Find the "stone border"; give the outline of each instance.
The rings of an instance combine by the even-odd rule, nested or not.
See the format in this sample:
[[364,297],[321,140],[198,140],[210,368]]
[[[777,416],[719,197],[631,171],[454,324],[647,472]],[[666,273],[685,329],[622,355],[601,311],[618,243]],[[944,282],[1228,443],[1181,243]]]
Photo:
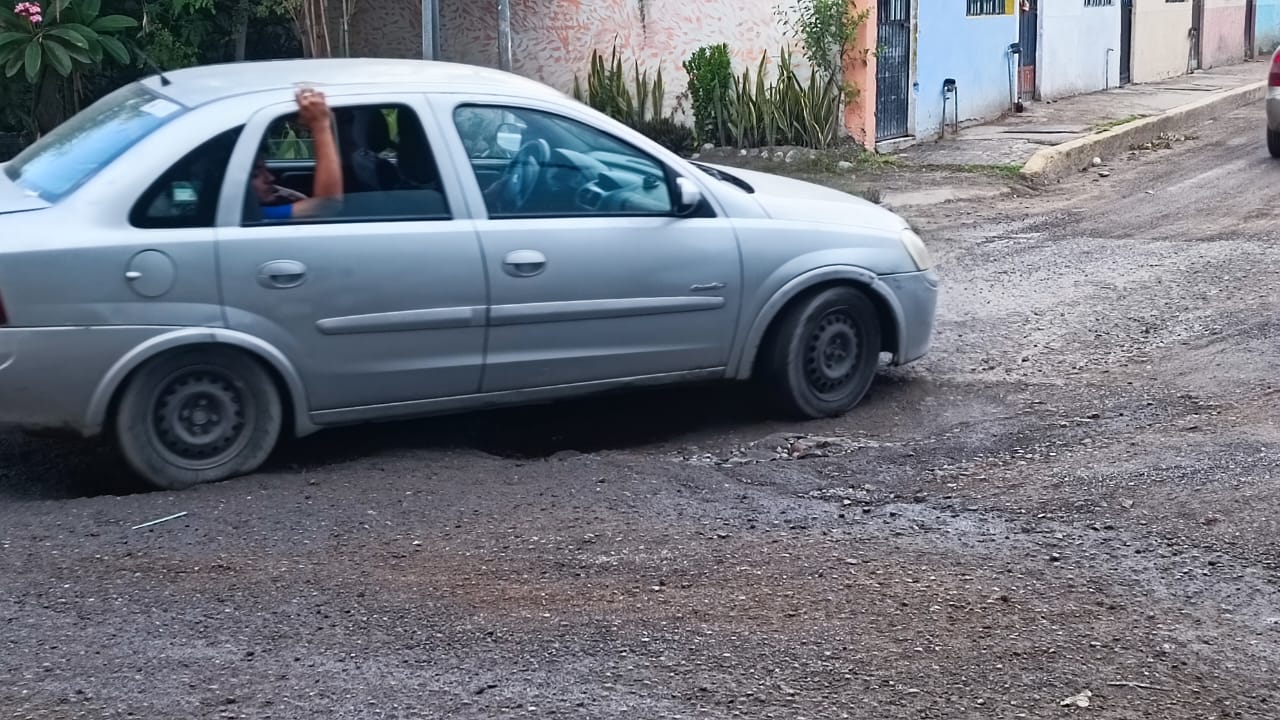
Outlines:
[[[1069,174],[1090,168],[1093,157],[1116,157],[1128,151],[1133,146],[1156,141],[1161,134],[1200,124],[1217,116],[1265,98],[1267,91],[1267,82],[1260,81],[1251,84],[1216,93],[1208,97],[1180,106],[1157,115],[1140,119],[1106,130],[1037,151],[1026,163],[1021,172],[1023,177],[1029,181],[1040,184],[1054,182]],[[1259,126],[1264,125],[1263,115],[1259,113]]]

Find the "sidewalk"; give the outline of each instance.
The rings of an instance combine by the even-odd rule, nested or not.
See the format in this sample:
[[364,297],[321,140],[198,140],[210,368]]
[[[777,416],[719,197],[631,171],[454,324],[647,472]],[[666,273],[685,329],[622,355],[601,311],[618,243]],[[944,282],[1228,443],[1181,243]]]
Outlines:
[[899,151],[898,156],[911,163],[927,165],[1026,165],[1038,151],[1102,133],[1143,118],[1159,116],[1214,98],[1235,102],[1240,90],[1266,81],[1270,63],[1263,61],[1250,62],[1207,70],[1159,82],[1128,86],[1045,102],[1034,101],[1026,103],[1024,112],[1010,115],[990,123],[961,128],[957,137],[949,127],[945,140],[925,141]]

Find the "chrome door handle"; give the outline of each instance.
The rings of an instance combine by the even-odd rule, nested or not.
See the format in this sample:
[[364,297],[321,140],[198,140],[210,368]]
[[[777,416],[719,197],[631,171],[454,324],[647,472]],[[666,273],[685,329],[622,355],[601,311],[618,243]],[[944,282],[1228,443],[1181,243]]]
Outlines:
[[509,252],[504,258],[503,265],[506,273],[515,277],[531,277],[542,273],[545,269],[547,261],[545,256],[541,252],[526,249]]
[[307,269],[303,263],[290,260],[276,260],[265,263],[259,268],[257,278],[259,285],[269,289],[286,289],[299,286],[305,281]]

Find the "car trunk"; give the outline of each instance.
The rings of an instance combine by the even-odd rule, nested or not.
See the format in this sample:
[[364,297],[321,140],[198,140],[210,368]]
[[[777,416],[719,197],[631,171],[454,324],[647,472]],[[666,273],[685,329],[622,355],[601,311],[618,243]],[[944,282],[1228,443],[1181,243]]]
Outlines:
[[38,196],[25,190],[12,181],[4,171],[4,165],[0,165],[0,215],[11,213],[37,210],[47,208],[49,204]]

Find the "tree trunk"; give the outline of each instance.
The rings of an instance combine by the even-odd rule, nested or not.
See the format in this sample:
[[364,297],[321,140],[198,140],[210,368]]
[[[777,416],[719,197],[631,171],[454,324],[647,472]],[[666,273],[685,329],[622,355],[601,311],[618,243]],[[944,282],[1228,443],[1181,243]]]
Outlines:
[[236,7],[234,19],[234,60],[240,62],[246,59],[247,36],[250,11],[249,0],[238,0]]

